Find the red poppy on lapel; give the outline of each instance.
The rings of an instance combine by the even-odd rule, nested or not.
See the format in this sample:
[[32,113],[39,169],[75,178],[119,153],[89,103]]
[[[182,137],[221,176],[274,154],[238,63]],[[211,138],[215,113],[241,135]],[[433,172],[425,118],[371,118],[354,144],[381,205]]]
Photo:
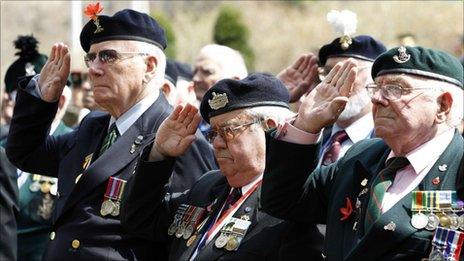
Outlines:
[[340,212],[342,215],[341,219],[339,220],[343,221],[349,218],[353,211],[351,200],[347,197],[346,198],[346,206],[341,208],[340,207]]

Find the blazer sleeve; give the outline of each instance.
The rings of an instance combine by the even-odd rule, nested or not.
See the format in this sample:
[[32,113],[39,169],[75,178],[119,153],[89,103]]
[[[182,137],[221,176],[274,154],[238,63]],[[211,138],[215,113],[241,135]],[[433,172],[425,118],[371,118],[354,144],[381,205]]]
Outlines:
[[302,145],[285,142],[274,138],[268,133],[267,137],[266,169],[263,177],[262,194],[262,207],[264,211],[278,218],[301,222],[314,222],[325,223],[329,196],[334,177],[338,165],[334,164],[328,167],[317,168],[317,154],[319,149],[319,145]]
[[48,135],[51,124],[55,116],[59,102],[49,103],[44,101],[34,96],[23,89],[21,85],[26,84],[20,82],[20,88],[18,88],[18,94],[8,137],[6,147],[6,152],[9,159],[15,166],[24,171],[51,176],[57,176],[59,164],[60,160],[73,144],[76,135],[76,131],[60,136],[54,137]]

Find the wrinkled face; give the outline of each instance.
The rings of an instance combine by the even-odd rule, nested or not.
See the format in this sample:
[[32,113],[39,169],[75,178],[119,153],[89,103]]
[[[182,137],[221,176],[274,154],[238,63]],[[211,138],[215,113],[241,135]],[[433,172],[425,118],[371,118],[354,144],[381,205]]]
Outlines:
[[[101,108],[112,111],[115,107],[124,112],[137,102],[144,91],[143,80],[147,67],[144,57],[140,55],[124,55],[124,59],[121,59],[112,64],[101,62],[98,58],[91,62],[89,68],[89,78],[95,101]],[[129,41],[125,41],[115,40],[92,44],[89,53],[98,53],[103,50],[114,50],[119,53],[138,52],[136,43]]]
[[212,117],[210,121],[213,130],[223,127],[230,127],[235,129],[233,139],[221,137],[221,135],[217,135],[213,142],[214,151],[215,157],[222,173],[227,179],[229,184],[233,187],[241,187],[249,183],[262,173],[264,172],[265,162],[265,132],[259,123],[248,125],[241,127],[240,126],[254,121],[252,118],[241,110],[236,110],[220,115]]
[[435,133],[437,127],[435,121],[437,113],[440,109],[440,105],[437,99],[437,92],[432,89],[419,89],[415,90],[412,88],[425,88],[432,87],[429,80],[423,78],[410,75],[398,74],[389,74],[376,77],[375,83],[382,86],[389,84],[395,84],[402,88],[402,94],[400,98],[388,100],[378,91],[372,99],[375,130],[376,135],[384,139],[388,142],[388,140],[399,139],[405,141],[422,141],[425,137],[429,137]]
[[221,77],[223,68],[215,61],[209,58],[205,57],[200,57],[195,64],[193,75],[194,88],[195,94],[197,99],[201,101],[206,91],[210,89],[215,83],[222,79]]

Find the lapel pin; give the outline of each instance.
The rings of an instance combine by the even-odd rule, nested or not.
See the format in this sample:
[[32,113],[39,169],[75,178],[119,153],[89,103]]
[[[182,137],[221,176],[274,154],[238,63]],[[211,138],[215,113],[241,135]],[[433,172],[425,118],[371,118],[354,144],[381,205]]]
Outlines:
[[369,179],[365,178],[361,181],[360,185],[361,183],[361,186],[365,187],[367,185],[368,181],[368,180]]
[[131,154],[135,153],[135,152],[137,149],[142,143],[142,140],[145,138],[141,135],[137,136],[132,145],[130,151]]
[[438,167],[439,171],[443,172],[447,170],[447,165],[445,164],[440,165]]
[[245,207],[244,211],[247,213],[251,211],[252,209],[252,208],[248,206],[246,207]]
[[391,231],[395,231],[396,227],[396,224],[392,221],[391,221],[386,225],[384,226],[384,230]]
[[89,166],[91,162],[93,156],[93,152],[92,154],[87,155],[84,160],[83,165],[83,169],[86,170]]
[[440,177],[436,176],[438,177],[436,177],[432,180],[432,184],[435,185],[436,185],[440,184],[441,180],[440,182]]
[[246,214],[243,215],[239,218],[242,220],[249,221],[250,220],[250,216]]

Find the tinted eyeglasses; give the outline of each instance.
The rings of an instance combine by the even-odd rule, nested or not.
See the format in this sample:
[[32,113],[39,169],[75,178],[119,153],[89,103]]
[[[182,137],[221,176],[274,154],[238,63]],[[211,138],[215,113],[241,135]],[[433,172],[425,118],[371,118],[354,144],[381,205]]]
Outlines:
[[224,141],[229,142],[231,141],[240,134],[248,127],[254,124],[259,123],[262,121],[256,120],[251,122],[250,122],[239,125],[231,125],[220,127],[212,128],[208,134],[207,135],[207,140],[211,143],[213,143],[216,137],[219,135]]
[[143,56],[148,55],[147,53],[135,52],[119,52],[115,50],[109,49],[105,49],[107,50],[101,50],[100,52],[96,53],[88,53],[84,56],[84,60],[87,67],[90,67],[91,63],[94,62],[97,57],[99,61],[103,64],[113,64],[119,61],[126,59],[132,58],[136,56]]

